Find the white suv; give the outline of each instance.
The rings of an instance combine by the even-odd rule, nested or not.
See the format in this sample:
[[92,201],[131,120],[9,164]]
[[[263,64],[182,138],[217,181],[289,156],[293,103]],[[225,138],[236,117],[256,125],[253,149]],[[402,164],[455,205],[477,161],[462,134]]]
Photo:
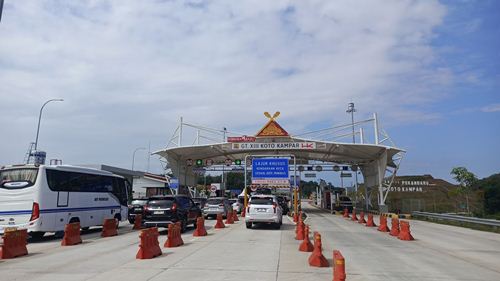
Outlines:
[[248,203],[247,211],[245,215],[246,227],[248,228],[252,228],[253,223],[272,223],[278,230],[282,224],[282,210],[277,200],[276,196],[272,195],[253,195],[250,199]]

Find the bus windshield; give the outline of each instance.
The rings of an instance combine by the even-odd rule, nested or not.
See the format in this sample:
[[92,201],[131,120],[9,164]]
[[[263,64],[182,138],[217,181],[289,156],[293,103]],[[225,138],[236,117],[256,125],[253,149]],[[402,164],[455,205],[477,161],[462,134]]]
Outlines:
[[16,169],[0,170],[0,188],[11,189],[19,189],[28,187],[34,185],[38,174],[38,169],[34,168],[22,168],[20,169]]

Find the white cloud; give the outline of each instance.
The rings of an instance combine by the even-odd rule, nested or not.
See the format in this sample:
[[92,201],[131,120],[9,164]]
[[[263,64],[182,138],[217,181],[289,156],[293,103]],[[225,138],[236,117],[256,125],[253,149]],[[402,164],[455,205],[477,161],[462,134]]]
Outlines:
[[0,126],[7,129],[0,141],[0,162],[19,162],[30,140],[34,139],[38,110],[44,100],[55,97],[65,98],[64,104],[49,104],[44,115],[40,143],[41,147],[72,162],[103,162],[122,165],[129,162],[133,149],[152,140],[154,148],[160,148],[173,131],[180,115],[192,122],[238,130],[257,131],[263,123],[262,112],[281,110],[281,121],[285,127],[301,130],[309,124],[334,120],[337,124],[348,120],[344,108],[352,99],[361,112],[377,111],[387,119],[403,117],[405,122],[421,120],[426,113],[406,109],[438,100],[444,96],[443,89],[454,80],[450,70],[431,68],[435,53],[430,45],[434,28],[441,24],[446,9],[437,1],[386,1],[382,2],[320,1],[72,1],[8,1],[5,6],[0,32]]
[[490,113],[491,112],[500,112],[500,103],[494,103],[496,104],[492,104],[481,108],[481,111],[484,112]]

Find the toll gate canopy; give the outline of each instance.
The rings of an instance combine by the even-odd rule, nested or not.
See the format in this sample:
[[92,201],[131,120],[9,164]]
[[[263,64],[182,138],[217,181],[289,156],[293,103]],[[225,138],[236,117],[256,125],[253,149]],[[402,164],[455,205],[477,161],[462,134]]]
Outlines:
[[[165,149],[153,152],[166,160],[167,166],[178,179],[182,185],[195,186],[197,164],[193,161],[201,161],[203,166],[229,166],[238,161],[250,158],[254,155],[274,157],[293,155],[298,164],[306,164],[310,161],[343,165],[349,165],[353,171],[360,170],[363,178],[364,185],[368,188],[378,188],[378,204],[381,209],[385,209],[385,200],[393,179],[396,174],[405,151],[392,145],[386,145],[387,141],[394,144],[387,134],[380,132],[376,114],[370,119],[295,136],[291,135],[276,122],[279,111],[272,116],[266,112],[265,114],[269,119],[262,129],[254,136],[241,135],[233,137],[226,137],[227,130],[217,130],[185,123],[181,120],[169,143]],[[360,143],[350,143],[322,140],[300,136],[312,135],[319,132],[323,134],[326,130],[340,131],[344,129],[350,130],[360,137]],[[225,141],[206,144],[200,144],[200,134],[202,130],[222,133]],[[375,144],[363,143],[363,128],[356,132],[353,127],[360,127],[367,123],[373,123]],[[197,129],[197,139],[194,145],[182,146],[183,130],[185,126]],[[381,136],[383,141],[378,141]],[[248,165],[246,162],[240,165]]]

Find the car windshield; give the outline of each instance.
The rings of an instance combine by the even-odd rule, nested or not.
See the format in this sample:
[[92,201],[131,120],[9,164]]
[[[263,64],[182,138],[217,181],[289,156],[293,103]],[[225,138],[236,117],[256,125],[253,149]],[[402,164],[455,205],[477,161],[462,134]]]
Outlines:
[[212,205],[224,204],[223,203],[223,199],[208,199],[207,204]]
[[27,187],[31,186],[35,183],[38,173],[38,169],[32,168],[21,168],[23,169],[18,169],[0,170],[0,188],[11,189],[18,189]]
[[166,199],[157,199],[149,201],[148,204],[149,206],[154,207],[167,208],[172,207],[173,203],[174,203],[174,199],[173,198],[170,198]]
[[146,199],[144,200],[132,200],[131,205],[138,205],[143,206],[149,201]]
[[273,203],[273,198],[271,197],[252,197],[250,201],[251,204],[264,205],[272,205]]

